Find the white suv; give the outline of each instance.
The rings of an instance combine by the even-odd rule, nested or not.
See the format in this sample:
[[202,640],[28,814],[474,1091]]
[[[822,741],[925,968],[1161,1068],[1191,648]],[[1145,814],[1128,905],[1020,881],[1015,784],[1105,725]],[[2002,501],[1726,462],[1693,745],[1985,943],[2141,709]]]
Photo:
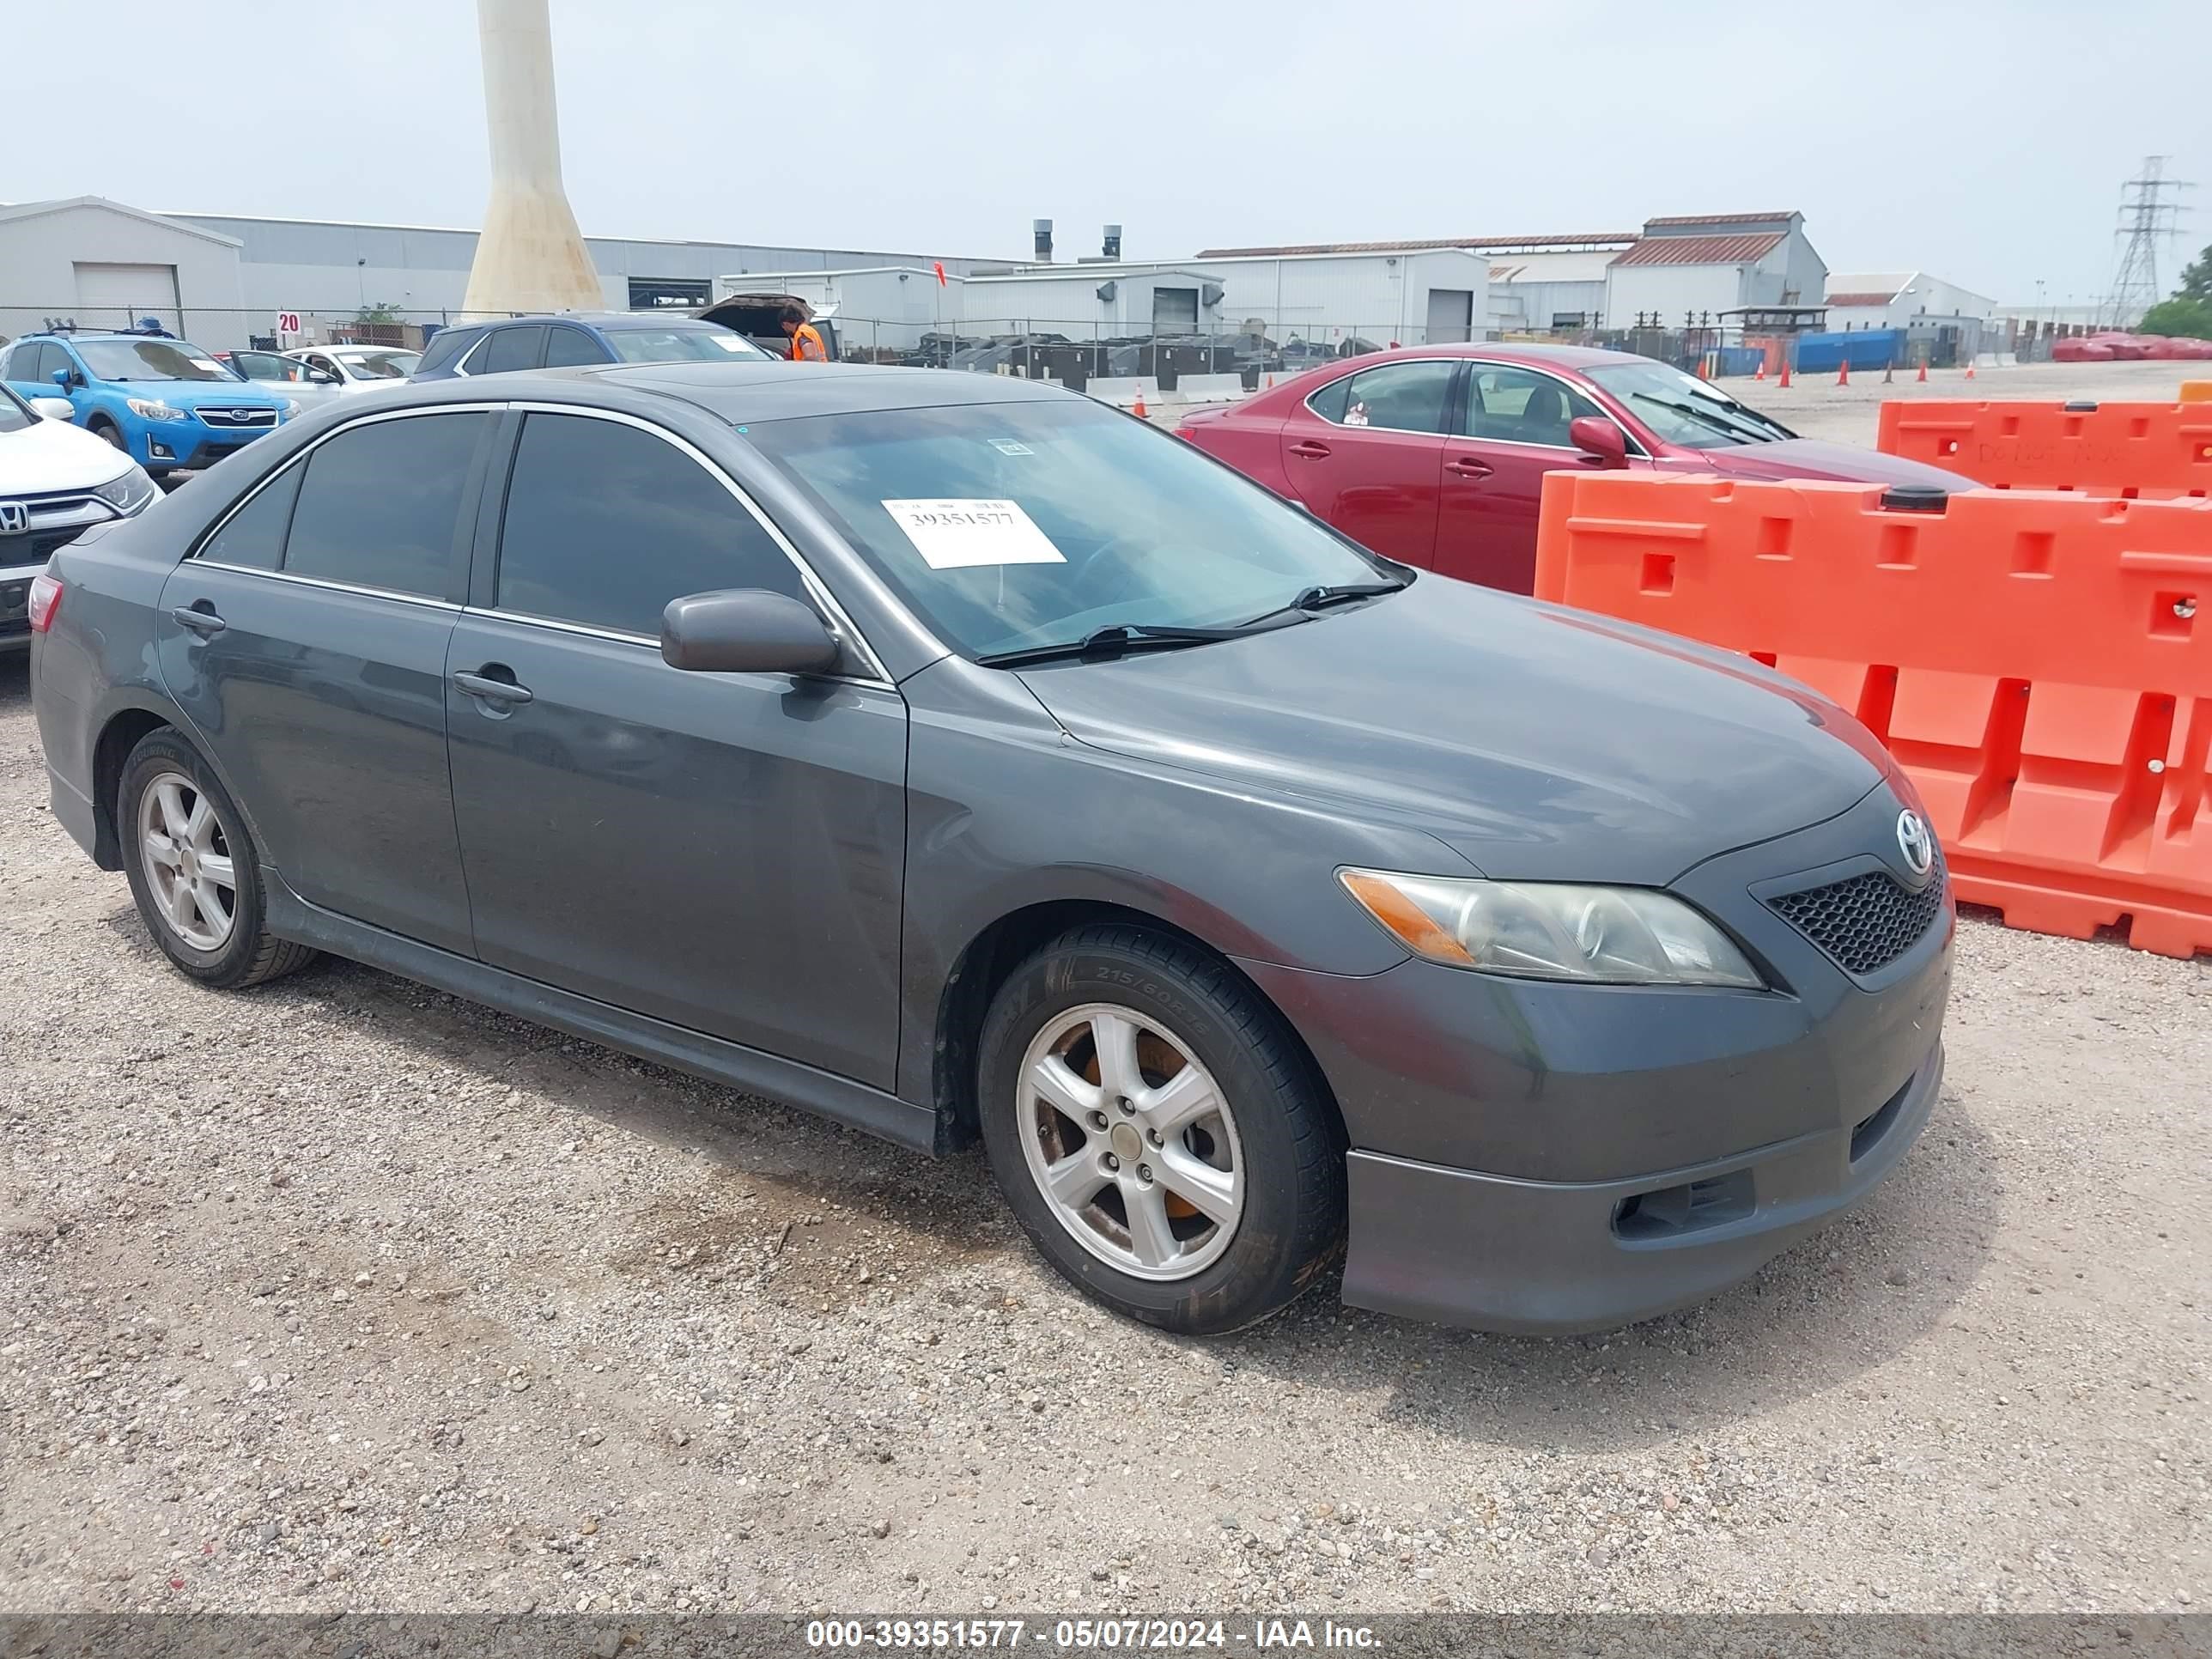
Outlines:
[[31,637],[27,611],[29,583],[44,569],[50,554],[92,526],[141,512],[158,494],[151,477],[126,453],[70,422],[71,404],[59,398],[26,399],[0,383],[0,654],[26,648]]

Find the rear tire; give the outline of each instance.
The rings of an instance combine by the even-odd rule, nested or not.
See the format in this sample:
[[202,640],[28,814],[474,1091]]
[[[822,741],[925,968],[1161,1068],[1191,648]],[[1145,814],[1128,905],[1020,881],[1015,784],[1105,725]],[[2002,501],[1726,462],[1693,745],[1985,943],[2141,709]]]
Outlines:
[[312,947],[277,939],[268,932],[258,854],[239,810],[195,749],[168,727],[143,737],[125,763],[118,791],[116,823],[127,876],[139,913],[156,943],[181,973],[216,989],[240,988],[293,972],[316,959]]
[[1032,1243],[1062,1275],[1123,1316],[1181,1334],[1212,1335],[1249,1326],[1281,1310],[1320,1279],[1342,1249],[1346,1145],[1333,1102],[1282,1017],[1224,963],[1182,941],[1133,925],[1105,924],[1077,928],[1050,942],[1016,969],[997,993],[981,1033],[978,1073],[981,1130],[995,1177]]

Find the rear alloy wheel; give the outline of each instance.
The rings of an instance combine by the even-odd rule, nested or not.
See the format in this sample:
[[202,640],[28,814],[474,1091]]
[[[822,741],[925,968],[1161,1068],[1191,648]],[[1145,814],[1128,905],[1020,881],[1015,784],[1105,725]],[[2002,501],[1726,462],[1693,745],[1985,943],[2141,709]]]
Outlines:
[[266,931],[258,858],[240,812],[197,751],[169,727],[143,738],[125,763],[117,798],[116,818],[131,890],[143,919],[166,956],[188,976],[219,989],[249,986],[286,974],[315,959],[313,948],[278,939]]
[[1181,940],[1135,926],[1103,923],[1064,933],[1014,969],[998,992],[981,1034],[978,1073],[981,1127],[996,1179],[1033,1243],[1061,1273],[1102,1303],[1131,1318],[1189,1334],[1231,1331],[1273,1315],[1319,1280],[1341,1246],[1345,1144],[1332,1101],[1281,1017],[1224,963]]

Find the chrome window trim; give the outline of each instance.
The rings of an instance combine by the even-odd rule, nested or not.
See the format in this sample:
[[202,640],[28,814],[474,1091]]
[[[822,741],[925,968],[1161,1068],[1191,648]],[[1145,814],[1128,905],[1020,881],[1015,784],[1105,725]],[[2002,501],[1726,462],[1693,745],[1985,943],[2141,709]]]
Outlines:
[[200,557],[201,551],[260,493],[295,468],[303,468],[318,448],[339,435],[372,423],[441,414],[462,413],[501,413],[507,405],[491,401],[419,405],[400,410],[366,411],[317,436],[238,500],[193,543],[178,565],[187,562],[307,586],[458,611],[463,608],[451,601],[405,592],[310,577],[280,570],[266,570]]
[[[1650,456],[1631,429],[1617,417],[1608,414],[1589,389],[1571,380],[1553,369],[1534,364],[1511,362],[1470,356],[1460,359],[1474,367],[1520,370],[1548,379],[1599,410],[1622,428],[1630,456],[1648,459]],[[1558,446],[1532,443],[1524,441],[1477,438],[1460,434],[1460,441],[1498,444],[1502,446],[1542,450],[1550,453],[1580,454],[1586,453],[1571,445]]]
[[[834,630],[859,653],[870,672],[867,676],[823,676],[890,687],[896,684],[881,659],[832,592],[787,536],[719,464],[678,434],[627,412],[583,405],[516,400],[508,405],[518,412],[574,416],[607,421],[641,429],[676,448],[703,469],[738,501],[788,559],[818,608],[825,613]],[[641,636],[613,630],[592,630],[589,624],[576,624],[580,629],[634,642]],[[557,620],[502,612],[518,620],[557,623]],[[658,638],[645,641],[658,648]]]

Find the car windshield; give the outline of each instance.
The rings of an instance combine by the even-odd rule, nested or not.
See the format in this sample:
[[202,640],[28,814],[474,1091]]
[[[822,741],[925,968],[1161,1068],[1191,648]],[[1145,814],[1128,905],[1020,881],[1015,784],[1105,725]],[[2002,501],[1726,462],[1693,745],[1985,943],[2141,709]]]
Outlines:
[[1666,442],[1700,449],[1775,441],[1796,437],[1796,433],[1721,392],[1712,384],[1662,362],[1641,362],[1599,367],[1587,371],[1589,379],[1626,405]]
[[608,327],[602,331],[620,361],[634,363],[689,361],[720,361],[747,358],[766,360],[767,355],[736,332],[713,324],[702,323],[685,325],[630,326]]
[[185,341],[172,338],[88,340],[73,343],[94,376],[108,381],[227,381],[239,379],[206,351]]
[[40,418],[20,396],[3,385],[0,385],[0,433],[11,433],[27,428]]
[[884,579],[947,643],[974,658],[1082,640],[1101,628],[1231,627],[1282,609],[1314,587],[1371,583],[1401,573],[1366,556],[1275,496],[1158,429],[1087,401],[1021,401],[828,416],[750,424],[744,435],[830,516]]
[[404,349],[366,349],[331,353],[332,356],[356,377],[362,379],[404,379],[411,374],[420,360],[421,354]]

